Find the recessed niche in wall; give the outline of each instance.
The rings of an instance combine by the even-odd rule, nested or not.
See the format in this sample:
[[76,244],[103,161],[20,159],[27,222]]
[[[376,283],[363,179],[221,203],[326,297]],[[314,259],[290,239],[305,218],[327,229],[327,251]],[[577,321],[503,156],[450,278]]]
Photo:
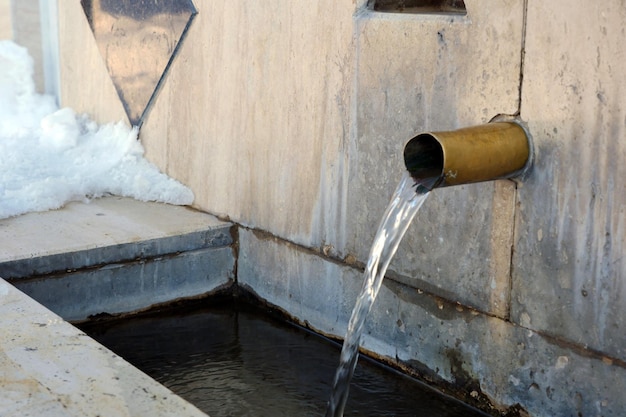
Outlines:
[[141,125],[174,58],[190,24],[197,12],[191,0],[170,0],[148,1],[122,0],[81,0],[81,4],[89,23],[99,49],[118,94],[132,125]]
[[426,13],[466,14],[466,8],[463,0],[374,0],[373,10],[382,12],[409,13],[417,14]]

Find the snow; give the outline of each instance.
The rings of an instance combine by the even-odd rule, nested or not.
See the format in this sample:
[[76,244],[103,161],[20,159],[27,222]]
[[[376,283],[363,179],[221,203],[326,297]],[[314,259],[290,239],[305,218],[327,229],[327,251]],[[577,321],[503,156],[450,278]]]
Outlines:
[[53,97],[36,93],[33,77],[33,62],[26,49],[10,41],[0,41],[0,219],[35,211],[42,211],[59,208],[70,201],[85,201],[107,195],[131,197],[143,201],[155,201],[179,205],[190,205],[195,197],[190,189],[159,171],[157,167],[144,158],[144,150],[138,138],[137,128],[130,128],[123,122],[98,125],[85,115],[78,115],[70,108],[58,108]]

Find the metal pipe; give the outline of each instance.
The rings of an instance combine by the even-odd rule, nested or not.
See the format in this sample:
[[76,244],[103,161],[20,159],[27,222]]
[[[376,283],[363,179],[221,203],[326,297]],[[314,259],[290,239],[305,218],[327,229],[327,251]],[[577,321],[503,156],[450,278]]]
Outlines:
[[419,185],[429,190],[434,188],[523,176],[531,166],[533,157],[532,142],[526,127],[520,120],[509,116],[497,116],[487,124],[450,131],[422,133],[409,140],[405,146],[404,157],[406,168]]

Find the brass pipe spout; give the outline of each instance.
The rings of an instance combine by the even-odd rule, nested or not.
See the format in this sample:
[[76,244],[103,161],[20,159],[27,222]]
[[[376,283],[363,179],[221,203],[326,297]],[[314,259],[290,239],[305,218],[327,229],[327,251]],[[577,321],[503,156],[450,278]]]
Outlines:
[[422,133],[409,140],[405,146],[404,157],[406,168],[419,185],[429,190],[434,188],[523,176],[532,164],[532,141],[525,126],[517,119],[506,116],[498,116],[487,124],[464,128],[452,131]]

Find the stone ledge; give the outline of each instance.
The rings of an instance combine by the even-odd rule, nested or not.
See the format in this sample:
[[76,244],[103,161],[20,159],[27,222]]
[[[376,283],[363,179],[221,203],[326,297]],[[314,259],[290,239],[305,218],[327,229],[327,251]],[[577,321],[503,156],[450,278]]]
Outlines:
[[204,413],[143,373],[50,311],[4,281],[0,279],[0,316],[4,325],[0,337],[0,414],[20,416],[118,416],[122,417],[145,416],[207,417]]
[[30,296],[67,320],[83,320],[100,313],[127,313],[176,300],[201,296],[233,284],[235,279],[235,253],[233,247],[232,224],[218,220],[213,216],[189,208],[158,203],[148,203],[120,197],[107,197],[86,203],[72,203],[59,210],[28,214],[0,221],[0,276]]
[[213,216],[184,207],[144,202],[118,197],[95,199],[89,203],[71,203],[59,210],[26,214],[22,216],[0,220],[0,276],[6,279],[22,278],[57,273],[139,259],[144,259],[204,248],[213,248],[231,245],[233,241],[230,231],[232,224],[220,221]]

